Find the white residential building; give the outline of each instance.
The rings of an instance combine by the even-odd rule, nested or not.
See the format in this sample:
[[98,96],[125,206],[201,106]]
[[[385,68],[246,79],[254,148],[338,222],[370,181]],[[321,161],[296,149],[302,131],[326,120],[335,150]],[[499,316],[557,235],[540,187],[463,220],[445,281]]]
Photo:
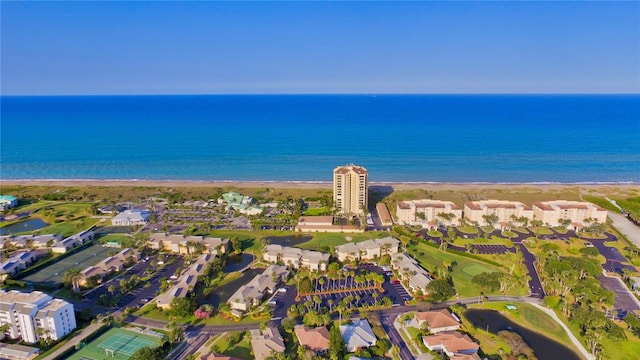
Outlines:
[[150,248],[158,250],[164,250],[176,253],[188,255],[195,251],[193,244],[201,244],[205,248],[204,253],[207,253],[217,255],[224,253],[228,250],[229,239],[205,237],[206,236],[194,236],[178,234],[155,233],[151,234],[147,244]]
[[146,225],[149,220],[150,212],[147,210],[137,210],[126,210],[116,215],[111,221],[113,226],[127,226]]
[[37,254],[33,251],[24,251],[19,253],[15,253],[10,257],[1,263],[0,264],[0,281],[2,281],[9,277],[11,277],[15,275],[19,272],[27,268],[37,260]]
[[585,219],[592,219],[592,222],[599,223],[605,223],[607,219],[607,210],[588,202],[559,200],[554,201],[538,202],[534,203],[533,208],[534,218],[549,226],[558,226],[562,225],[560,221],[565,220],[569,220],[573,228],[577,230],[588,224],[585,221]]
[[415,292],[419,291],[426,295],[427,291],[427,286],[432,280],[427,271],[420,266],[413,258],[403,253],[392,254],[391,264],[392,268],[396,270],[402,279],[408,281],[408,285],[411,290]]
[[359,349],[374,346],[376,343],[377,339],[370,326],[370,325],[366,319],[362,319],[350,325],[340,325],[339,329],[346,346],[348,352],[354,352]]
[[286,266],[271,265],[261,274],[257,275],[248,283],[240,287],[229,299],[230,307],[232,310],[247,311],[253,306],[259,305],[265,295],[273,293],[277,287],[286,279],[289,273]]
[[349,243],[335,247],[335,249],[338,260],[342,262],[352,260],[373,260],[378,259],[382,256],[388,254],[394,254],[398,252],[400,241],[391,237],[386,237],[381,239],[369,240],[357,243]]
[[285,265],[290,266],[295,269],[303,267],[313,271],[326,271],[327,265],[329,261],[330,255],[324,253],[291,247],[285,247],[278,245],[272,244],[266,246],[263,252],[263,260],[272,263],[276,263],[280,262]]
[[18,200],[15,196],[7,195],[0,195],[0,211],[3,211],[17,206],[18,204]]
[[94,239],[95,236],[94,227],[71,236],[61,241],[55,243],[51,248],[54,253],[64,253],[76,247],[86,243],[89,241]]
[[[481,226],[492,226],[497,229],[503,228],[507,227],[510,223],[517,223],[519,218],[524,218],[528,221],[533,220],[533,212],[532,208],[520,202],[515,201],[497,200],[485,200],[481,201],[470,201],[464,204],[464,217],[468,222],[477,223]],[[498,219],[492,224],[488,223],[485,218],[489,215],[495,215]]]
[[368,171],[363,167],[351,164],[349,165],[336,167],[333,172],[333,198],[335,206],[340,213],[348,215],[360,215],[367,209],[368,201]]
[[169,290],[163,293],[156,298],[156,305],[161,308],[166,309],[170,309],[173,298],[183,298],[195,288],[199,276],[203,275],[206,268],[207,263],[213,259],[213,255],[209,254],[202,254],[184,271]]
[[[27,293],[19,292],[14,290],[8,291],[0,290],[0,326],[8,324],[10,329],[5,333],[10,337],[16,339],[20,338],[27,343],[35,343],[42,336],[58,340],[76,328],[76,323],[73,304],[60,299],[55,299],[48,295],[38,291]],[[42,329],[42,335],[38,335],[38,329]]]
[[52,246],[53,244],[62,240],[62,235],[56,234],[46,234],[42,235],[18,235],[20,236],[8,235],[0,236],[0,249],[5,247],[5,244],[10,244],[18,248],[32,247],[35,248],[43,248]]
[[452,226],[458,226],[462,216],[462,209],[452,202],[448,201],[421,199],[422,200],[402,201],[398,202],[396,214],[399,223],[406,225],[419,225],[425,228],[435,228],[439,225]]

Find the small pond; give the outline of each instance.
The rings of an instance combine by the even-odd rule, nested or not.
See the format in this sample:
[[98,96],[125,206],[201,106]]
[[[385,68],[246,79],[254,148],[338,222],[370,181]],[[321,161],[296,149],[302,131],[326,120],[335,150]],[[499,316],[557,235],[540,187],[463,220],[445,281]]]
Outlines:
[[286,236],[271,236],[265,237],[266,243],[284,246],[296,246],[304,243],[309,241],[314,237],[307,235],[290,235]]
[[228,273],[238,271],[243,269],[253,262],[254,258],[253,254],[244,253],[237,255],[231,255],[228,259],[227,264],[225,268],[225,272]]
[[538,359],[552,359],[575,360],[580,360],[581,358],[569,348],[564,345],[526,328],[515,323],[495,310],[477,309],[469,309],[464,312],[464,316],[476,327],[484,329],[488,329],[491,333],[496,334],[502,330],[507,330],[515,332],[520,335],[523,339],[533,350]]
[[37,230],[48,226],[50,225],[41,219],[35,218],[36,219],[31,219],[23,221],[0,228],[0,235],[6,235],[27,232]]
[[207,303],[212,305],[216,308],[222,303],[228,301],[231,296],[243,285],[249,282],[255,276],[262,273],[266,269],[256,268],[258,269],[251,268],[246,270],[242,274],[242,276],[222,286],[215,288],[212,292],[202,299],[201,303]]

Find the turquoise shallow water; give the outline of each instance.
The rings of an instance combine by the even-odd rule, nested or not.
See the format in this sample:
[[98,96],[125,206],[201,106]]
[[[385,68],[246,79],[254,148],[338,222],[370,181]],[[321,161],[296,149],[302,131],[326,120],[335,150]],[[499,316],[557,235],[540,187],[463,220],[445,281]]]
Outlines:
[[160,180],[331,181],[331,170],[337,165],[355,163],[368,167],[371,181],[428,182],[640,182],[640,96],[603,96],[383,95],[269,95],[229,96],[99,96],[77,97],[2,97],[0,105],[0,179],[149,179]]

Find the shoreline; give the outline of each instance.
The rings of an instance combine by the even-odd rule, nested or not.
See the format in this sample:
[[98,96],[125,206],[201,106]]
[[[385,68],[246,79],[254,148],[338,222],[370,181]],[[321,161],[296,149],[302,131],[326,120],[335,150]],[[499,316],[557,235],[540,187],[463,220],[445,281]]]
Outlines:
[[[276,180],[272,181],[214,180],[159,180],[137,179],[32,179],[6,180],[0,179],[0,186],[62,186],[66,187],[81,186],[111,187],[124,186],[193,188],[198,187],[227,187],[250,188],[274,188],[285,189],[289,188],[312,189],[332,189],[332,181],[304,181],[294,180],[288,181]],[[551,182],[525,182],[521,183],[509,182],[382,182],[369,182],[369,188],[391,187],[395,190],[411,190],[415,189],[448,190],[475,188],[479,189],[514,188],[538,188],[544,190],[551,190],[572,187],[576,187],[588,189],[611,188],[640,189],[640,183],[636,182],[581,182],[573,183]]]

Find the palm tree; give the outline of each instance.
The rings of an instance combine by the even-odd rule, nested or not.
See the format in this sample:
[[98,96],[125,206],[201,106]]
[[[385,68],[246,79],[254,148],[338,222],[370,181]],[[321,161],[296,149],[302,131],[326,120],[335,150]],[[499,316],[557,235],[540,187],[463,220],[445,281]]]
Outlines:
[[108,292],[113,296],[115,292],[115,287],[112,283],[108,288]]
[[376,308],[377,306],[377,299],[379,295],[380,294],[376,291],[375,290],[372,294],[372,298],[373,296],[375,303]]
[[71,268],[65,272],[63,279],[67,284],[71,284],[73,292],[78,292],[80,288],[80,282],[84,279],[84,275],[79,269],[75,268]]

